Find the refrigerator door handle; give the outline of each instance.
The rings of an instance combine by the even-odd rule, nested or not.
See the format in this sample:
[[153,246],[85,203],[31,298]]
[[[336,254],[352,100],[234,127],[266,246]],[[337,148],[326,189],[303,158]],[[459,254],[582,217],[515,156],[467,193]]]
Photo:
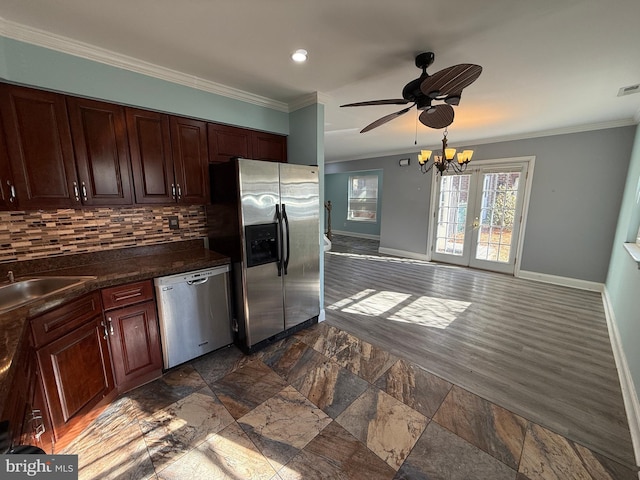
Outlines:
[[283,250],[283,246],[284,244],[283,239],[282,222],[282,218],[280,212],[279,204],[276,204],[276,220],[278,225],[277,234],[278,238],[277,239],[277,253],[278,257],[277,264],[278,276],[282,276],[282,260],[284,255]]
[[286,244],[287,242],[286,251],[286,257],[284,261],[284,274],[287,275],[287,271],[289,263],[290,257],[290,241],[289,226],[289,222],[288,217],[286,211],[286,206],[283,202],[282,207],[282,214],[286,228]]

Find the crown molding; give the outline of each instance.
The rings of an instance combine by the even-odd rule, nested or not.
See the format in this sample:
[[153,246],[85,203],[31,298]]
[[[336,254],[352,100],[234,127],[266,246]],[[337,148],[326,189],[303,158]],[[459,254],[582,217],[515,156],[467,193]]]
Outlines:
[[[578,125],[546,130],[479,139],[462,140],[456,141],[456,145],[472,147],[486,144],[507,142],[558,135],[561,135],[628,126],[637,125],[640,121],[636,119],[640,114],[640,109],[633,119],[626,119],[588,124]],[[325,163],[330,163],[359,160],[389,156],[400,155],[409,155],[420,150],[417,147],[411,150],[405,149],[400,150],[398,149],[385,151],[377,153],[343,158],[334,160],[325,158]],[[432,145],[433,148],[438,148],[438,145]]]
[[318,92],[313,92],[313,93],[302,96],[296,99],[289,103],[289,111],[292,112],[311,105],[318,104],[326,105],[329,101],[330,97],[324,93]]
[[210,81],[115,52],[15,22],[10,21],[0,17],[0,35],[16,40],[111,66],[200,90],[264,107],[288,113],[290,109],[288,104]]

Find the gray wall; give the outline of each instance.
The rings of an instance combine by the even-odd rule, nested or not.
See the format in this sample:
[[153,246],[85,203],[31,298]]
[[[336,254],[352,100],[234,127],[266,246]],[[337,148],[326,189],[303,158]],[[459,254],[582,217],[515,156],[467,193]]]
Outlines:
[[[326,200],[332,201],[332,231],[345,232],[352,233],[356,235],[379,237],[380,233],[382,200],[383,170],[369,170],[367,171],[353,171],[341,173],[325,174],[325,194]],[[353,221],[347,219],[348,211],[349,177],[352,175],[374,175],[378,176],[378,188],[377,217],[375,222],[367,221]]]
[[[382,204],[380,211],[380,247],[425,254],[427,237],[427,217],[429,209],[430,187],[430,177],[418,174],[417,154],[390,156],[344,162],[337,162],[327,163],[325,167],[325,174],[378,169],[383,171],[383,180],[381,188]],[[411,157],[411,165],[406,167],[400,167],[398,163],[399,159]]]
[[[505,142],[468,146],[475,150],[474,161],[529,156],[535,156],[535,167],[520,270],[601,283],[605,282],[636,126],[623,127]],[[380,168],[384,170],[382,217],[380,246],[420,254],[426,254],[428,217],[430,198],[430,177],[418,175],[417,154],[413,152],[402,155],[326,164],[326,173]],[[398,158],[411,157],[411,167],[398,167]]]
[[606,283],[607,292],[624,352],[635,387],[636,395],[639,395],[640,381],[640,328],[640,302],[638,298],[640,291],[640,271],[637,264],[623,247],[623,242],[634,242],[640,225],[640,129],[638,129],[628,174],[611,256],[611,261]]

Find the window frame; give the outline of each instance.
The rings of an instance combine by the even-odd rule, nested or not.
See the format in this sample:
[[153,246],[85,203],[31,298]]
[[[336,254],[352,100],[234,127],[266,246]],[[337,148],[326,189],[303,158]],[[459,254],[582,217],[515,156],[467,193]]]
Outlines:
[[[349,176],[348,182],[347,203],[347,221],[377,223],[378,219],[379,182],[379,175],[375,174],[355,174]],[[363,197],[358,197],[356,192],[354,192],[354,182],[362,181],[363,186],[358,188],[366,195]],[[366,184],[375,178],[375,196],[368,196],[371,194],[367,191],[372,188]],[[352,208],[352,203],[361,200],[360,204],[364,206],[369,205],[369,209],[360,209]],[[354,216],[354,212],[368,212],[373,215],[372,217],[360,216]]]

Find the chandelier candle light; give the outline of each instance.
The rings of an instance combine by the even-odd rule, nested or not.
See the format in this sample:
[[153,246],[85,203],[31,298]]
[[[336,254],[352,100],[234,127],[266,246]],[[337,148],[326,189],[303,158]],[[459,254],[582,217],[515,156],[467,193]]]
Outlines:
[[[460,173],[465,170],[473,155],[473,150],[464,150],[456,155],[456,148],[447,148],[447,136],[448,132],[445,127],[442,143],[442,151],[437,154],[433,155],[433,162],[427,166],[427,162],[431,159],[433,151],[429,150],[422,150],[418,156],[418,161],[423,174],[429,172],[435,165],[441,176],[446,171],[451,171],[455,173]],[[453,162],[454,158],[458,161]]]

